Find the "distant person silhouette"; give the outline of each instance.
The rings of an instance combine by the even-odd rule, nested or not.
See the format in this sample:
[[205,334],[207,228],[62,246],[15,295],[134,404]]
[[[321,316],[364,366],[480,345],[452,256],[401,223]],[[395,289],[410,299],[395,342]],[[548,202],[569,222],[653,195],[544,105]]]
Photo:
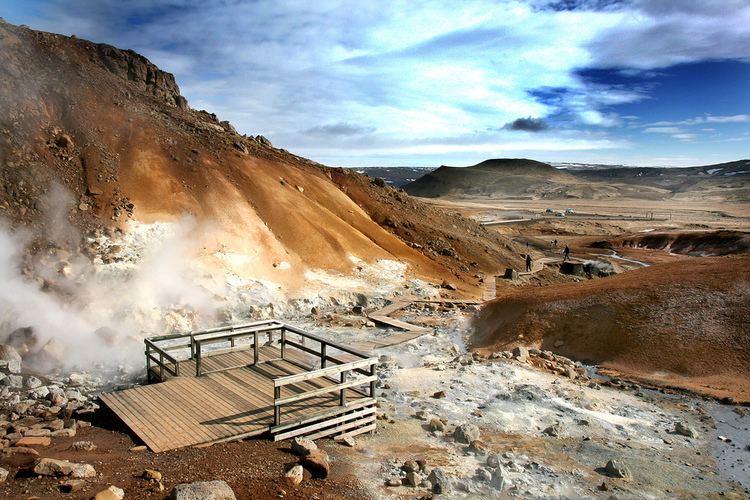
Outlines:
[[526,272],[531,272],[532,264],[532,259],[529,253],[526,256]]
[[570,259],[570,249],[566,243],[564,250],[564,262]]

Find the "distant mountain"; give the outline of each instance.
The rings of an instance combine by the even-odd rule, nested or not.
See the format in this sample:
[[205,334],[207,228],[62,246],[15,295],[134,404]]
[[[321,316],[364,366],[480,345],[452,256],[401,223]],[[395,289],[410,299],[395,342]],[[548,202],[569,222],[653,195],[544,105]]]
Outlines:
[[576,177],[587,181],[615,185],[643,186],[665,190],[675,198],[690,197],[724,199],[728,201],[750,201],[750,158],[731,162],[702,166],[677,168],[659,167],[632,167],[601,169],[583,169],[571,171]]
[[386,183],[395,187],[402,187],[436,169],[433,167],[420,167],[398,166],[396,167],[369,167],[353,168],[357,173],[364,174],[374,178],[382,178]]
[[742,160],[714,165],[680,168],[634,167],[573,164],[566,164],[563,169],[549,164],[527,159],[491,159],[473,166],[460,168],[443,166],[405,186],[406,191],[413,195],[422,197],[467,196],[543,199],[586,199],[625,198],[648,199],[693,198],[711,200],[750,201],[750,160]]
[[424,197],[437,197],[449,195],[456,195],[530,197],[536,195],[540,192],[557,186],[576,182],[576,178],[566,171],[557,169],[549,164],[527,159],[491,159],[470,167],[455,167],[443,166],[405,186],[406,191],[412,195]]

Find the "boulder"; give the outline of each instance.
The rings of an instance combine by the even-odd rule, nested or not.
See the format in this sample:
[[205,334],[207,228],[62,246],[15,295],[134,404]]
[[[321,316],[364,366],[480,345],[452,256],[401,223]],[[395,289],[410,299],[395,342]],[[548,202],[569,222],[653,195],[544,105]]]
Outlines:
[[324,479],[328,476],[330,469],[329,457],[325,451],[319,449],[315,449],[302,458],[302,464],[311,474],[315,478]]
[[15,446],[26,447],[45,447],[50,446],[51,442],[51,437],[24,437],[15,442]]
[[14,388],[19,389],[23,387],[23,376],[19,375],[10,374],[1,378],[0,379],[0,383],[10,388]]
[[12,374],[19,374],[21,371],[22,359],[20,355],[12,345],[0,344],[0,361],[4,363],[6,371]]
[[487,456],[486,463],[489,467],[494,468],[500,467],[502,463],[502,459],[500,455],[495,453],[492,453]]
[[110,486],[106,489],[101,491],[94,496],[94,500],[122,500],[125,495],[124,490],[115,486]]
[[442,288],[453,291],[457,290],[457,286],[455,284],[448,282],[444,280],[441,284],[441,288]]
[[514,269],[510,268],[506,268],[506,269],[503,276],[504,279],[513,280],[518,280],[518,272]]
[[27,447],[19,446],[12,446],[14,447],[3,448],[0,452],[5,456],[39,456],[39,453],[35,449]]
[[631,479],[632,475],[629,469],[618,461],[614,460],[609,460],[606,465],[604,471],[609,475],[613,477],[627,479]]
[[674,432],[680,435],[692,438],[696,438],[700,436],[697,431],[691,427],[679,421],[675,426]]
[[297,486],[302,482],[304,475],[304,468],[300,465],[294,465],[284,475],[285,479],[289,485],[293,486]]
[[524,362],[528,359],[529,355],[529,353],[528,349],[524,347],[518,346],[519,347],[515,347],[512,351],[512,356],[513,358],[518,360]]
[[295,437],[291,443],[291,448],[294,453],[301,457],[305,457],[314,451],[318,449],[318,448],[314,441],[306,438],[299,437]]
[[35,389],[41,386],[42,386],[42,381],[38,378],[34,376],[28,376],[24,381],[24,386],[29,389]]
[[83,463],[73,463],[66,460],[58,460],[50,458],[41,458],[33,468],[33,472],[39,475],[52,476],[67,476],[73,478],[87,478],[96,476],[96,471],[91,465]]
[[479,429],[476,425],[469,423],[459,425],[454,432],[454,437],[456,441],[460,443],[469,444],[473,441],[479,439],[480,435]]
[[432,492],[438,494],[444,494],[450,492],[450,481],[447,475],[441,468],[436,468],[432,470],[427,479],[432,485]]
[[501,467],[499,467],[493,470],[490,482],[490,486],[496,490],[500,491],[504,488],[505,484],[505,480],[503,471]]
[[48,429],[38,428],[34,428],[24,431],[24,437],[46,437],[50,436],[52,431]]
[[422,480],[422,476],[418,472],[414,471],[409,471],[406,475],[402,482],[403,485],[411,487],[416,487],[420,484]]
[[233,491],[225,481],[216,480],[211,481],[188,483],[184,483],[176,485],[169,496],[170,500],[237,500]]
[[442,420],[441,420],[437,418],[432,418],[434,419],[431,419],[428,425],[429,425],[429,430],[433,432],[439,431],[440,432],[444,432],[445,430],[445,425]]

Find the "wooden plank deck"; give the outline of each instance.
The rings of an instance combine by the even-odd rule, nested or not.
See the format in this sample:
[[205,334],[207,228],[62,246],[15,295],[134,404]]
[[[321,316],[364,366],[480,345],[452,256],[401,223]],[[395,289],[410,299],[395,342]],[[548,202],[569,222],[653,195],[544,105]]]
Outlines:
[[[203,369],[208,370],[245,365],[236,368],[195,377],[195,363],[191,360],[180,361],[180,377],[171,377],[165,382],[104,394],[100,398],[152,451],[156,452],[253,436],[267,432],[273,424],[274,378],[306,372],[305,369],[287,360],[281,360],[279,348],[266,346],[260,349],[261,355],[258,365],[245,366],[252,363],[252,351],[233,352],[205,358],[202,362]],[[339,393],[334,392],[284,406],[281,421],[304,418],[336,408],[340,404]],[[285,397],[336,383],[328,379],[316,379],[283,387],[281,396]],[[352,402],[365,397],[362,393],[347,388],[346,399]]]

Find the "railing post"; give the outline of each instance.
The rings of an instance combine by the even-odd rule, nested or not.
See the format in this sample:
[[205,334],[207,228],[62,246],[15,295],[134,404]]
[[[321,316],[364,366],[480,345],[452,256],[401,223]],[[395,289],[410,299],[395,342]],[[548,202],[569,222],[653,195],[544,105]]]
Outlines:
[[[341,389],[340,392],[340,406],[346,406],[346,389]],[[340,380],[342,384],[346,381],[346,375],[347,371],[342,371],[340,375]]]
[[191,355],[191,359],[194,359],[195,357],[195,356],[194,336],[191,334],[190,334],[190,345]]
[[230,347],[233,348],[235,347],[235,337],[233,336],[231,337],[230,338]]
[[164,363],[163,354],[161,350],[159,352],[160,361],[159,366],[159,371],[160,381],[164,381],[164,373],[163,375],[164,367]]
[[180,374],[180,366],[179,361],[175,360],[174,362],[175,368],[175,375],[177,378]]
[[321,362],[321,368],[325,368],[326,366],[327,349],[327,345],[325,342],[321,342],[321,359],[320,364]]
[[281,398],[281,387],[275,385],[274,390],[274,425],[276,426],[280,424],[280,415],[281,407],[275,404],[277,400]]
[[254,334],[254,364],[258,365],[259,357],[259,336],[257,331],[255,331]]
[[202,376],[201,375],[201,347],[200,342],[196,342],[195,363],[196,361],[196,377]]
[[150,368],[151,368],[150,347],[148,343],[146,342],[145,344],[146,348],[145,355],[146,353],[146,358],[147,378],[147,382],[150,382],[151,376]]
[[281,359],[285,359],[286,338],[286,329],[282,327],[281,330],[281,346],[280,344]]
[[[377,381],[371,381],[370,384],[370,397],[375,398],[376,382]],[[375,377],[376,373],[376,365],[374,362],[370,367],[370,375]]]

